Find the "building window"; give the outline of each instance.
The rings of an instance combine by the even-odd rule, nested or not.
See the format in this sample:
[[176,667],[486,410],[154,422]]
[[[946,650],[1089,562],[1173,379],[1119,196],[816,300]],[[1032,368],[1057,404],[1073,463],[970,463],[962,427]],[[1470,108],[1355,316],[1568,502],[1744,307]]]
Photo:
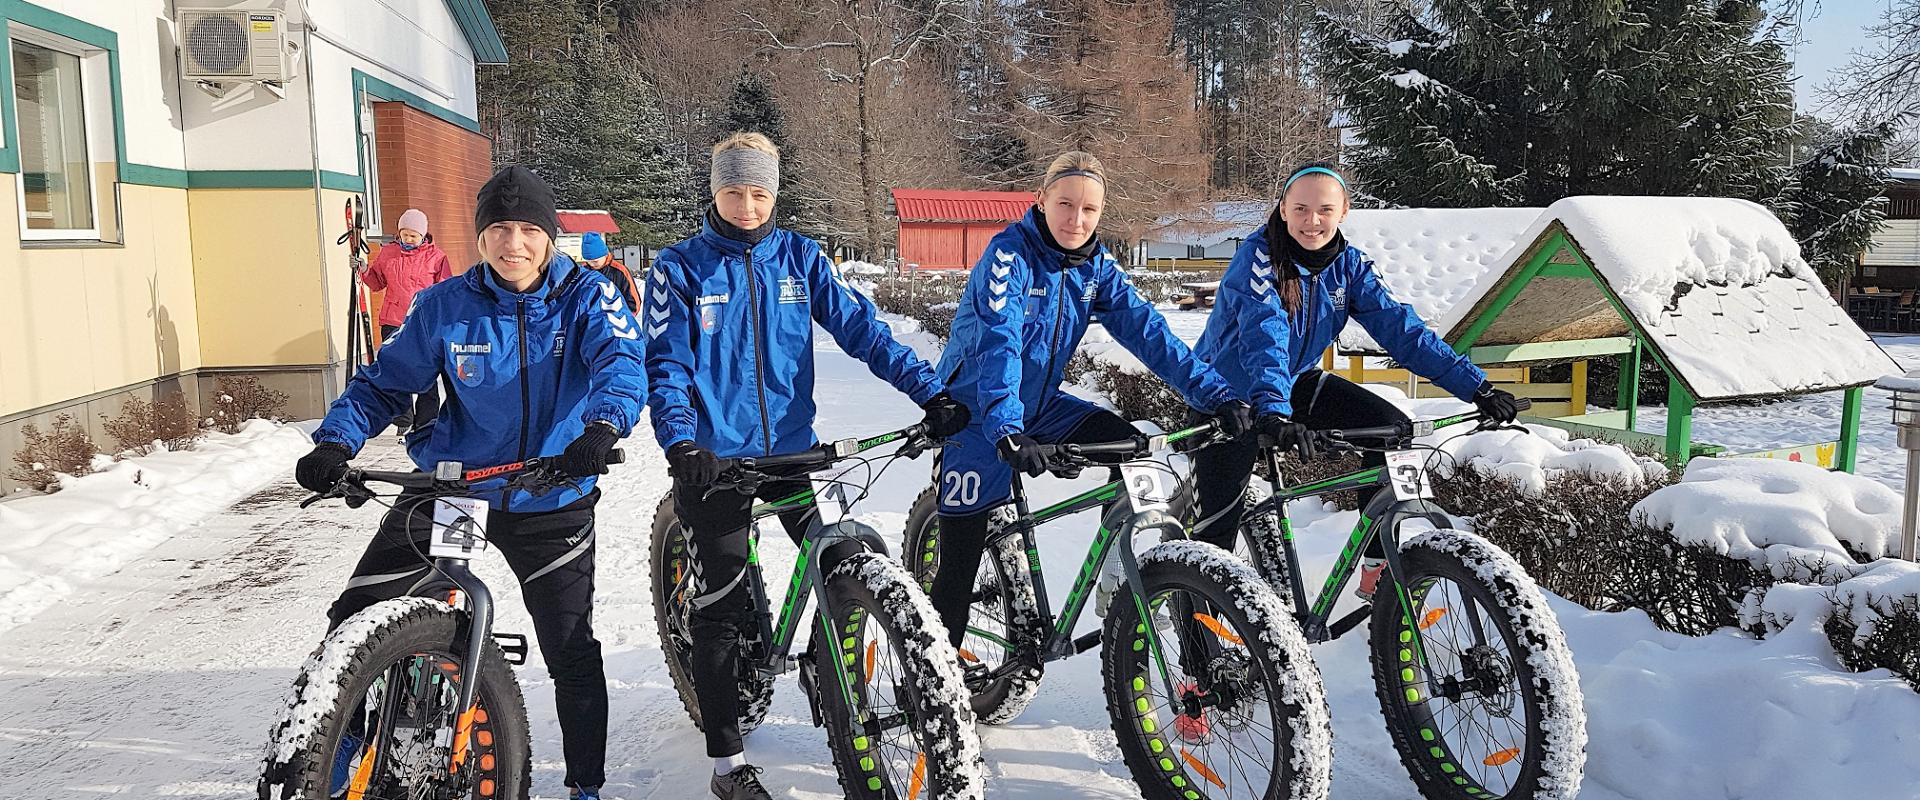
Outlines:
[[19,181],[23,239],[97,238],[92,167],[88,152],[86,108],[81,56],[16,39],[11,42],[20,169]]

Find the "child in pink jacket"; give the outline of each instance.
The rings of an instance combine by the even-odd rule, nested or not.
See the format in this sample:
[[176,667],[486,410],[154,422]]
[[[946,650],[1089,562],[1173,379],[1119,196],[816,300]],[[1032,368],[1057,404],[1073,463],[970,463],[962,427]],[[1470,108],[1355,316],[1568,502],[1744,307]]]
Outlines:
[[[389,245],[381,248],[372,261],[360,274],[361,279],[370,289],[385,292],[379,317],[382,341],[388,338],[403,324],[417,292],[451,276],[450,262],[428,235],[428,218],[419,209],[408,209],[398,220],[398,234]],[[413,414],[394,418],[393,423],[398,433],[404,433],[415,423],[423,424],[437,417],[439,402],[437,388],[416,396]]]

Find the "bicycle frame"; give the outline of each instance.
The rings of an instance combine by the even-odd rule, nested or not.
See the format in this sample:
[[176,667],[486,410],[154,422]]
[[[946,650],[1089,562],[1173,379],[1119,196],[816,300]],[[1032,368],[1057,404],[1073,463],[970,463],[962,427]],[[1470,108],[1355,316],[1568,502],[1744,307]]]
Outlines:
[[[767,613],[768,599],[759,561],[757,534],[749,538],[748,582],[762,640],[767,645],[764,653],[749,653],[748,665],[768,675],[781,675],[795,668],[795,659],[791,656],[800,617],[808,610],[810,597],[825,607],[825,586],[821,563],[824,552],[842,542],[855,542],[874,553],[889,554],[884,538],[874,528],[850,519],[824,525],[817,514],[811,517],[798,545],[799,553],[777,616]],[[786,497],[753,505],[749,516],[754,522],[786,512],[808,509],[816,499],[816,491],[812,486]],[[898,431],[854,442],[849,455],[855,455],[909,437]],[[854,684],[844,665],[835,659],[833,666],[837,684],[850,707],[865,708],[854,701]],[[831,641],[835,634],[825,615],[816,615],[818,633]]]
[[[1009,537],[1019,536],[1027,558],[1027,566],[1034,587],[1037,613],[1049,630],[1038,654],[1043,662],[1060,660],[1082,653],[1100,643],[1098,630],[1076,639],[1071,635],[1086,607],[1086,601],[1098,583],[1098,575],[1116,541],[1122,543],[1118,554],[1125,579],[1142,619],[1150,618],[1133,542],[1136,533],[1159,528],[1176,537],[1185,537],[1184,527],[1173,515],[1159,510],[1137,511],[1123,481],[1114,481],[1036,511],[1030,510],[1020,472],[1012,474],[1012,498],[1018,515],[1014,523],[989,539],[988,551]],[[1117,503],[1103,518],[1059,616],[1051,607],[1034,531],[1041,525],[1090,509]],[[1173,683],[1160,647],[1158,632],[1149,624],[1146,632],[1152,657],[1168,686]],[[1213,429],[1209,424],[1167,434],[1164,442],[1171,444]],[[990,632],[970,626],[967,631],[1014,651],[1018,648]],[[1010,660],[995,671],[1030,667]]]
[[[1371,467],[1349,474],[1293,487],[1281,486],[1277,452],[1270,448],[1262,448],[1272,491],[1270,498],[1244,511],[1247,518],[1272,512],[1278,519],[1290,591],[1297,619],[1310,644],[1319,644],[1337,638],[1359,624],[1373,609],[1368,603],[1336,622],[1330,613],[1372,539],[1380,537],[1388,583],[1404,613],[1411,615],[1413,603],[1404,582],[1399,550],[1399,529],[1404,522],[1423,518],[1438,528],[1453,528],[1453,520],[1444,510],[1426,499],[1397,500],[1389,487],[1391,480],[1387,467]],[[1285,506],[1292,501],[1334,493],[1374,489],[1317,596],[1309,607],[1293,531]],[[1418,664],[1425,665],[1424,645],[1417,626],[1413,626],[1411,648]],[[1465,414],[1431,421],[1434,429],[1475,419],[1477,415]]]

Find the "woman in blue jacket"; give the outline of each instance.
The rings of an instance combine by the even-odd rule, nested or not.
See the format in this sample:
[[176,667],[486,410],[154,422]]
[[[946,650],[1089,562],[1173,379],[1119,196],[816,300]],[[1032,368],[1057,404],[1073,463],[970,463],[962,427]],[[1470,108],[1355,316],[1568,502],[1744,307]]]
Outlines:
[[[696,694],[715,771],[710,788],[721,800],[764,800],[770,797],[745,757],[739,725],[737,674],[742,636],[751,629],[753,609],[742,577],[748,561],[751,498],[735,492],[706,493],[717,476],[719,458],[789,454],[814,446],[813,326],[818,322],[847,353],[866,362],[872,372],[922,406],[931,436],[944,439],[965,424],[968,412],[945,392],[929,366],[893,338],[871,302],[851,287],[815,242],[775,226],[771,221],[778,185],[778,151],[764,135],[737,132],[714,147],[709,185],[714,196],[701,233],[661,252],[646,286],[647,363],[653,426],[673,473],[676,514],[689,531],[689,547],[702,588],[690,614]],[[758,496],[771,499],[795,494],[808,486],[803,478],[762,484]],[[796,544],[804,533],[807,510],[784,514],[782,520]]]
[[1094,233],[1105,202],[1105,173],[1097,159],[1082,151],[1056,157],[1046,172],[1034,206],[1025,217],[993,237],[971,274],[938,369],[957,399],[977,413],[971,425],[942,449],[938,493],[940,560],[930,597],[956,647],[963,641],[991,510],[1009,500],[1014,468],[1036,477],[1046,470],[1036,445],[1120,440],[1138,433],[1123,417],[1059,390],[1066,368],[1094,313],[1108,332],[1180,393],[1190,406],[1218,416],[1237,435],[1246,424],[1249,410],[1220,375],[1193,355],[1149,302],[1144,301]]
[[[410,456],[419,469],[431,471],[439,461],[457,461],[475,468],[558,454],[556,467],[577,478],[576,487],[539,496],[501,490],[491,495],[488,537],[518,576],[542,655],[554,680],[566,765],[565,782],[576,798],[596,798],[604,777],[607,697],[600,645],[592,632],[595,476],[605,473],[609,452],[639,419],[644,383],[639,327],[612,283],[553,250],[557,221],[552,192],[538,177],[517,165],[497,173],[479,192],[474,221],[482,264],[418,293],[405,323],[382,347],[375,363],[354,376],[313,436],[317,446],[295,466],[298,484],[317,493],[333,489],[362,445],[438,381],[447,397],[433,421],[420,421],[406,437]],[[431,503],[395,501],[328,616],[334,627],[367,606],[403,594],[432,567],[420,557],[433,526]],[[360,748],[342,745],[333,780],[340,785]]]
[[[1338,227],[1351,207],[1344,177],[1327,164],[1308,164],[1295,171],[1284,185],[1282,197],[1269,220],[1240,246],[1221,282],[1213,313],[1195,351],[1215,367],[1256,410],[1255,428],[1307,459],[1314,455],[1310,430],[1383,425],[1408,419],[1396,406],[1374,393],[1318,368],[1322,354],[1352,317],[1401,364],[1501,422],[1511,422],[1518,412],[1513,396],[1488,384],[1484,373],[1428,329],[1412,308],[1394,299],[1363,252],[1347,244]],[[1242,514],[1241,499],[1259,450],[1254,436],[1248,435],[1198,451],[1193,458],[1200,521],[1195,527],[1195,537],[1232,550]],[[1357,593],[1370,598],[1381,569],[1382,552],[1377,538],[1369,547]],[[1364,458],[1368,466],[1384,465],[1384,456],[1373,452]]]

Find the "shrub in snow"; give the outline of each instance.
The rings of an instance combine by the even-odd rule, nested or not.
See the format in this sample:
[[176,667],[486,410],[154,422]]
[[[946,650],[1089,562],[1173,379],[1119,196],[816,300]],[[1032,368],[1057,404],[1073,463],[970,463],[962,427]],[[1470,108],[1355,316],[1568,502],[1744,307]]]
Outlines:
[[279,422],[284,420],[284,407],[290,398],[285,393],[270,389],[253,376],[221,376],[209,401],[211,427],[223,433],[237,433],[247,420],[258,418]]
[[881,310],[910,318],[920,322],[923,330],[944,340],[949,336],[958,301],[965,287],[965,281],[940,279],[936,276],[917,277],[908,275],[886,274],[873,276],[873,280],[857,282]]
[[1672,528],[1677,543],[1699,546],[1769,571],[1777,581],[1811,582],[1809,571],[1821,564],[1850,565],[1885,556],[1900,526],[1901,496],[1881,483],[1852,474],[1827,471],[1811,464],[1780,460],[1703,458],[1692,461],[1680,483],[1651,495],[1635,509],[1657,527]]
[[1774,636],[1796,627],[1818,632],[1829,643],[1841,664],[1855,671],[1886,668],[1920,691],[1920,565],[1891,557],[1843,570],[1847,575],[1828,586],[1780,583],[1753,593],[1742,611],[1742,622],[1761,635]]
[[9,477],[35,490],[48,492],[57,491],[61,475],[76,477],[87,475],[93,471],[92,461],[98,450],[81,425],[70,414],[61,414],[56,417],[50,430],[43,434],[36,424],[27,424],[20,429],[25,445],[13,455],[14,467],[9,473]]
[[121,416],[110,418],[103,416],[105,432],[114,439],[118,452],[144,456],[158,449],[177,451],[189,449],[202,433],[197,417],[189,406],[183,393],[173,392],[150,403],[137,397],[130,397],[124,402]]

